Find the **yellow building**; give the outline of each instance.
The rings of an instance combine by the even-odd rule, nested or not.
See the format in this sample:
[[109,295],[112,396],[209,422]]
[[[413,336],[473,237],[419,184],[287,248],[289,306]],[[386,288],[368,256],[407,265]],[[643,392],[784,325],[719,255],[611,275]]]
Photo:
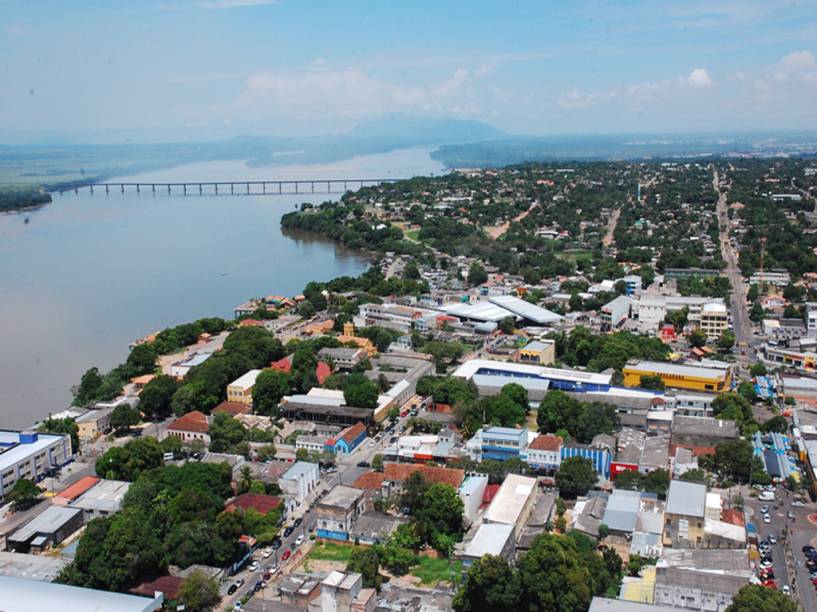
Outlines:
[[731,381],[731,369],[725,369],[676,364],[667,362],[629,361],[623,369],[624,385],[630,387],[637,387],[641,385],[641,376],[659,376],[667,387],[706,392],[717,393],[729,390]]
[[708,342],[714,342],[718,340],[723,333],[729,329],[729,317],[727,308],[724,303],[714,302],[702,305],[700,324],[700,329],[706,334]]
[[259,369],[255,369],[249,371],[228,385],[227,390],[227,400],[247,404],[252,404],[252,390],[258,375],[263,371]]
[[555,341],[547,339],[540,341],[534,341],[529,343],[518,351],[516,360],[521,363],[545,366],[555,363]]
[[377,353],[377,349],[371,341],[365,338],[355,336],[355,328],[353,322],[346,322],[343,327],[344,331],[338,338],[339,341],[343,343],[353,343],[362,349],[366,351],[368,356],[371,357]]

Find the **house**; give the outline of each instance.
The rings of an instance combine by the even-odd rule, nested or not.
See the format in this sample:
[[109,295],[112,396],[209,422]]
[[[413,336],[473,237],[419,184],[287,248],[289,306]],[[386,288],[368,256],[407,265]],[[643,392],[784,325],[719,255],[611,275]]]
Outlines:
[[561,451],[563,444],[563,439],[559,436],[551,434],[540,434],[527,446],[527,455],[526,460],[531,469],[538,472],[544,472],[549,473],[557,470],[561,462]]
[[321,583],[321,591],[319,597],[310,602],[309,612],[374,612],[377,605],[376,590],[371,588],[363,588],[363,581],[361,573],[331,571]]
[[78,437],[82,440],[91,440],[110,429],[111,415],[114,409],[112,408],[106,408],[97,410],[90,410],[75,419],[78,430]]
[[103,479],[98,481],[71,501],[69,506],[83,510],[85,520],[108,516],[120,510],[125,495],[131,486],[130,482]]
[[364,350],[369,357],[373,357],[377,353],[377,349],[369,339],[355,336],[355,325],[351,322],[346,322],[343,327],[343,333],[337,337],[339,341],[345,344],[354,344],[358,347]]
[[748,579],[741,576],[705,571],[697,571],[693,568],[669,567],[656,567],[656,576],[654,600],[656,604],[709,612],[719,612],[728,608],[734,595],[744,586],[748,583]]
[[363,473],[354,483],[354,487],[366,490],[382,489],[386,483],[404,483],[413,473],[418,472],[431,484],[444,483],[458,490],[464,479],[465,473],[463,469],[415,464],[385,462],[383,472],[371,471]]
[[707,490],[705,485],[697,483],[676,480],[672,480],[670,484],[667,499],[663,540],[665,546],[700,547],[704,539],[704,526]]
[[515,474],[508,474],[485,512],[483,519],[485,523],[500,523],[513,526],[517,537],[518,538],[534,507],[538,491],[536,479]]
[[608,499],[608,494],[601,492],[592,492],[587,498],[577,500],[572,513],[572,528],[593,538],[599,538],[599,527],[602,523]]
[[278,483],[284,493],[299,501],[306,497],[317,485],[320,478],[319,467],[317,463],[311,463],[304,461],[298,461],[279,478]]
[[353,370],[367,355],[361,348],[327,348],[322,349],[318,352],[318,356],[321,361],[333,364],[336,369],[343,370]]
[[363,511],[363,504],[364,492],[360,489],[350,487],[342,485],[336,485],[325,497],[317,502],[316,509],[317,537],[346,541],[353,524],[357,518]]
[[192,411],[179,418],[169,425],[166,432],[168,436],[175,436],[180,438],[183,444],[190,444],[198,440],[208,446],[212,440],[209,433],[209,421],[207,416],[203,413],[199,411]]
[[631,298],[621,294],[601,307],[600,318],[600,325],[601,331],[607,332],[618,328],[622,321],[630,317],[632,302]]
[[552,365],[555,361],[555,341],[551,339],[535,341],[529,343],[517,351],[516,360],[520,363],[530,364],[543,366]]
[[252,410],[250,405],[242,402],[230,401],[223,401],[211,411],[213,414],[224,413],[234,417],[240,414],[250,414]]
[[151,597],[160,592],[164,597],[166,601],[173,601],[179,599],[184,579],[179,576],[164,575],[148,582],[144,582],[135,587],[130,589],[130,593],[147,597]]
[[245,403],[243,404],[252,405],[252,392],[256,379],[262,370],[258,369],[252,369],[231,383],[227,387],[227,401]]
[[696,456],[714,453],[715,446],[721,442],[737,439],[739,435],[738,427],[734,421],[709,417],[687,416],[676,414],[673,417],[670,441],[670,453],[674,453],[679,447],[687,448]]
[[515,551],[514,525],[499,523],[483,523],[478,529],[471,540],[458,546],[455,552],[454,557],[462,562],[463,573],[467,571],[473,563],[486,555],[501,557],[510,563],[513,559]]
[[518,429],[505,427],[492,426],[485,428],[480,428],[466,444],[466,452],[472,460],[480,462],[484,459],[505,460],[512,458],[523,459],[526,455],[528,443],[528,432],[527,428]]
[[206,352],[196,352],[185,359],[174,363],[170,367],[170,375],[179,380],[183,379],[189,372],[192,368],[202,364],[211,357],[212,353]]
[[476,518],[482,503],[483,498],[488,482],[488,477],[484,475],[471,475],[464,480],[458,490],[458,494],[463,503],[463,518],[467,525],[470,525]]
[[350,454],[365,440],[367,432],[363,423],[359,422],[342,431],[338,437],[328,439],[325,445],[325,450],[339,455]]

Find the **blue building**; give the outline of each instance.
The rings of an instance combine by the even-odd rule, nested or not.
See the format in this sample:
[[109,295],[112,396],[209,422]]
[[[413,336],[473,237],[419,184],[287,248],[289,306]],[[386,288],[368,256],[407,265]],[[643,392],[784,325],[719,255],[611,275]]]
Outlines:
[[366,439],[366,427],[360,422],[344,430],[337,438],[330,438],[325,444],[325,450],[337,454],[350,454]]
[[513,458],[524,460],[526,458],[528,442],[528,428],[517,429],[504,427],[489,427],[477,431],[473,437],[466,444],[466,451],[473,460],[478,461],[485,459],[491,459],[503,461]]
[[590,459],[596,472],[604,478],[609,480],[610,476],[611,460],[612,460],[611,453],[607,448],[575,444],[561,446],[561,461],[569,458],[578,456]]

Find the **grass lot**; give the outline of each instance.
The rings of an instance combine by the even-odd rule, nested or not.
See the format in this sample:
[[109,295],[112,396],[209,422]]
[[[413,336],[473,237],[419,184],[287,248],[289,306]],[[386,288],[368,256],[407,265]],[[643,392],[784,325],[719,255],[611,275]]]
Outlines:
[[410,572],[413,576],[419,577],[423,585],[432,585],[438,582],[451,582],[452,572],[456,580],[461,575],[462,565],[460,561],[453,561],[443,558],[435,559],[427,557],[419,557],[419,564],[413,567]]
[[419,240],[419,230],[412,230],[404,232],[405,236],[409,238],[410,240],[417,241]]
[[355,547],[351,545],[346,545],[328,541],[316,543],[309,553],[307,559],[334,561],[339,561],[348,562]]

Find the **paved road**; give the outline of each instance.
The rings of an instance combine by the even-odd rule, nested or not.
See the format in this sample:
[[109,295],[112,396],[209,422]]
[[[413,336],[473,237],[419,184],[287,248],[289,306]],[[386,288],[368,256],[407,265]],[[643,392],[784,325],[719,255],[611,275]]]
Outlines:
[[[732,323],[738,346],[751,346],[753,341],[752,326],[746,306],[746,298],[747,290],[738,266],[738,256],[730,241],[727,196],[728,191],[720,189],[718,169],[713,167],[713,187],[718,192],[717,213],[719,225],[721,254],[726,266],[725,273],[732,286],[731,305]],[[737,353],[740,355],[740,348]]]

